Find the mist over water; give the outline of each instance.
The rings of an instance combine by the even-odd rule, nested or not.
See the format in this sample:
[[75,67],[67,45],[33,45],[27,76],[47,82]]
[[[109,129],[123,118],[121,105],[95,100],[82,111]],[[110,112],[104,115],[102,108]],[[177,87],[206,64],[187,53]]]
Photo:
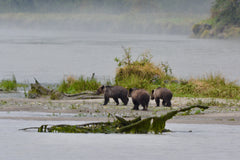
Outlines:
[[72,30],[86,32],[131,33],[144,34],[160,34],[164,33],[173,34],[191,34],[191,29],[193,24],[210,15],[210,11],[212,0],[170,0],[123,0],[74,0],[70,1],[48,0],[8,0],[8,3],[4,0],[0,0],[0,28],[12,28],[31,29]]
[[32,82],[35,76],[40,82],[57,83],[61,81],[66,75],[73,75],[78,77],[82,75],[89,77],[95,72],[97,78],[108,80],[114,77],[117,64],[114,60],[115,56],[121,58],[124,53],[122,46],[132,48],[133,59],[136,59],[139,55],[148,49],[153,56],[153,61],[157,64],[164,62],[168,62],[173,71],[173,75],[182,78],[198,77],[211,72],[218,72],[223,74],[228,80],[239,80],[240,74],[237,69],[240,65],[238,61],[240,57],[239,53],[240,47],[238,41],[215,40],[197,39],[192,39],[188,36],[180,35],[176,36],[172,35],[158,35],[136,34],[90,33],[83,32],[66,31],[29,30],[0,30],[0,79],[10,78],[14,74],[19,82]]
[[211,5],[214,0],[205,0],[201,1],[193,0],[163,0],[159,1],[153,0],[134,0],[130,1],[124,0],[105,0],[101,1],[95,0],[89,1],[85,0],[59,1],[55,0],[51,1],[29,0],[27,2],[22,0],[15,1],[11,0],[7,4],[6,1],[0,0],[0,79],[10,78],[14,74],[19,82],[32,82],[35,76],[40,82],[57,83],[62,80],[65,76],[69,75],[90,77],[94,72],[97,78],[104,80],[113,79],[117,65],[114,61],[114,57],[121,57],[124,53],[122,46],[126,48],[131,47],[134,60],[135,58],[148,49],[153,56],[153,61],[157,64],[164,62],[168,62],[173,71],[173,75],[179,78],[187,78],[201,76],[206,73],[213,72],[221,72],[227,79],[234,80],[239,80],[240,73],[235,69],[239,67],[238,61],[239,57],[238,52],[240,48],[237,41],[211,40],[191,39],[191,26],[200,20],[209,16]]

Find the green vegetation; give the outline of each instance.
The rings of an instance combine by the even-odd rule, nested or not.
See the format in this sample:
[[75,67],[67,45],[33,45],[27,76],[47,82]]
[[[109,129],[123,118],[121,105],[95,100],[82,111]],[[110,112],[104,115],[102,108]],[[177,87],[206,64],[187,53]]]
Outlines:
[[207,74],[201,78],[191,79],[186,82],[188,83],[176,83],[166,84],[165,86],[171,90],[174,94],[175,96],[184,97],[202,97],[221,98],[236,99],[240,99],[240,87],[236,82],[232,81],[228,82],[221,74],[215,74],[209,73],[211,74]]
[[146,52],[142,54],[134,61],[132,60],[131,49],[132,48],[123,48],[125,53],[122,59],[116,58],[115,57],[115,62],[117,62],[118,66],[115,78],[115,84],[123,86],[127,88],[141,88],[150,89],[154,87],[154,85],[158,85],[162,84],[165,80],[170,80],[175,78],[171,75],[172,71],[168,64],[164,63],[160,65],[155,65],[155,64],[151,62],[152,56],[149,52]]
[[8,102],[4,100],[1,100],[0,103],[0,105],[6,105]]
[[[224,78],[224,76],[219,73],[210,73],[198,78],[192,78],[188,80],[184,80],[178,79],[172,75],[172,70],[168,63],[161,63],[157,65],[152,62],[152,56],[148,51],[140,55],[134,61],[132,57],[130,48],[124,48],[124,54],[122,58],[115,58],[115,62],[117,62],[118,66],[116,71],[115,80],[113,83],[107,82],[107,85],[119,85],[124,87],[128,89],[131,88],[141,88],[145,89],[151,93],[151,90],[160,87],[165,87],[169,89],[174,93],[174,97],[184,97],[207,98],[216,98],[231,99],[240,100],[240,87],[236,81],[229,81]],[[60,99],[65,95],[62,93],[71,94],[76,94],[83,93],[83,91],[95,91],[101,86],[101,82],[96,80],[93,75],[91,78],[85,78],[82,76],[76,80],[74,77],[70,76],[63,80],[61,84],[59,84],[56,91],[42,87],[36,80],[36,84],[31,84],[31,90],[29,90],[27,95],[25,88],[25,95],[29,98],[35,98],[40,96],[38,95],[51,95],[51,99]],[[0,90],[5,91],[16,91],[18,87],[26,87],[26,85],[21,84],[17,84],[14,74],[11,80],[2,80],[0,83]],[[199,102],[194,104],[214,105],[221,106],[226,104],[220,104],[212,100],[211,104],[206,104]],[[232,104],[227,104],[230,106]]]
[[14,76],[13,74],[12,79],[8,79],[0,81],[0,89],[2,89],[4,91],[17,91],[17,83],[15,75]]
[[72,94],[79,93],[83,91],[89,90],[90,91],[94,91],[98,89],[101,84],[101,83],[97,81],[94,77],[85,79],[82,75],[79,79],[75,79],[74,77],[70,76],[65,80],[65,78],[59,86],[58,89],[59,92],[64,93]]
[[193,32],[195,37],[206,38],[216,38],[214,37],[221,38],[239,38],[240,36],[240,1],[238,0],[215,0],[215,1],[211,9],[211,17],[208,19],[204,20],[199,23],[194,25],[193,28]]
[[234,81],[228,81],[220,74],[215,74],[211,73],[204,76],[198,78],[194,78],[187,80],[177,80],[172,74],[170,66],[166,62],[159,65],[155,65],[151,60],[152,57],[150,53],[146,53],[139,56],[134,62],[130,53],[131,49],[129,47],[128,49],[124,49],[125,53],[122,59],[116,58],[115,60],[118,64],[118,66],[115,78],[115,85],[119,85],[123,86],[127,88],[143,88],[151,92],[151,90],[156,88],[160,86],[165,87],[169,89],[173,92],[175,97],[206,97],[219,98],[236,99],[240,99],[240,86]]
[[[141,117],[138,117],[132,120],[128,121],[122,118],[117,116],[112,117],[116,119],[112,122],[103,122],[89,123],[81,125],[57,125],[53,126],[43,125],[41,127],[37,128],[39,133],[40,132],[48,132],[69,133],[103,133],[107,134],[114,133],[119,133],[138,134],[142,134],[153,133],[157,134],[168,131],[170,130],[165,129],[165,127],[166,121],[170,119],[177,114],[181,112],[187,112],[194,108],[199,108],[204,110],[209,108],[208,107],[202,106],[192,106],[188,107],[173,111],[169,112],[166,114],[159,117],[148,117],[150,118],[141,119]],[[34,129],[32,128],[32,126],[31,128],[26,128],[22,130]]]
[[[130,48],[124,48],[124,54],[122,58],[114,58],[118,65],[115,78],[115,83],[111,85],[119,85],[129,89],[130,88],[142,88],[147,90],[151,93],[151,90],[156,88],[160,86],[165,87],[169,89],[173,92],[175,97],[192,97],[217,98],[236,99],[240,99],[240,86],[234,81],[227,81],[221,74],[217,73],[216,74],[210,73],[198,78],[192,78],[188,80],[177,80],[177,78],[172,75],[172,68],[166,63],[162,63],[156,66],[151,60],[152,56],[148,51],[142,54],[134,61],[132,57]],[[94,91],[102,84],[95,79],[85,79],[81,77],[77,80],[71,76],[66,79],[68,80],[63,80],[62,84],[58,88],[59,92],[72,94],[77,93],[88,90]]]

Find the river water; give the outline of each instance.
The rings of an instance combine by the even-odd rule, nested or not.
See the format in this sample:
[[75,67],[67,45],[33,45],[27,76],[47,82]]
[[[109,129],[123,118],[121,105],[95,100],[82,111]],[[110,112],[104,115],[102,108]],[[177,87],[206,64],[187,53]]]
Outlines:
[[[120,57],[124,54],[122,47],[132,47],[132,54],[134,59],[141,53],[148,49],[152,53],[154,62],[158,63],[167,61],[173,70],[173,74],[179,78],[188,78],[192,76],[196,77],[211,72],[221,72],[227,79],[234,80],[239,80],[240,74],[239,70],[240,48],[239,41],[192,39],[184,35],[179,36],[167,35],[134,35],[93,33],[87,33],[59,31],[40,31],[6,30],[0,30],[0,80],[11,77],[14,74],[19,82],[33,82],[33,77],[36,77],[40,82],[49,83],[58,83],[63,79],[65,75],[86,76],[90,76],[94,72],[98,78],[113,78],[117,65],[114,61],[114,57]],[[146,159],[150,160],[161,159],[180,160],[178,159],[210,160],[214,159],[223,160],[238,160],[240,156],[240,127],[228,125],[167,124],[167,128],[173,130],[174,132],[161,135],[127,135],[112,134],[108,135],[102,134],[67,134],[27,132],[18,130],[27,127],[38,126],[45,124],[76,124],[76,122],[66,121],[63,122],[11,120],[0,119],[0,160],[20,160],[37,159],[59,160],[72,159],[70,160],[85,159],[95,160],[97,159],[136,160]],[[39,116],[40,113],[34,113],[34,116]]]
[[238,126],[224,125],[169,124],[167,124],[167,128],[172,130],[172,133],[165,133],[162,135],[147,134],[149,135],[111,134],[74,134],[52,133],[43,133],[20,131],[19,129],[27,127],[37,127],[43,124],[79,124],[79,122],[74,122],[68,121],[60,122],[13,120],[6,120],[0,119],[0,126],[1,130],[0,135],[0,160],[40,160],[44,159],[53,160],[64,160],[69,159],[74,160],[83,159],[94,160],[98,159],[111,160],[113,159],[118,160],[153,160],[160,159],[177,160],[181,159],[190,160],[211,160],[215,159],[222,160],[238,160],[240,155],[239,149],[240,147],[240,129]]
[[114,77],[117,64],[114,60],[115,57],[122,57],[124,53],[122,47],[123,46],[126,48],[130,47],[132,50],[133,59],[147,50],[149,50],[153,56],[153,60],[157,65],[161,62],[168,62],[173,71],[173,74],[179,78],[185,78],[201,76],[207,73],[214,72],[212,73],[220,72],[230,80],[239,80],[240,76],[238,69],[240,65],[239,61],[240,57],[239,53],[240,49],[239,41],[221,40],[214,40],[192,39],[187,35],[177,36],[171,35],[114,34],[94,33],[87,33],[66,31],[18,30],[11,30],[1,29],[0,34],[0,79],[10,78],[14,74],[19,82],[33,82],[33,77],[36,77],[40,82],[49,83],[58,83],[67,75],[81,76],[82,75],[90,77],[92,72],[102,79],[111,79]]

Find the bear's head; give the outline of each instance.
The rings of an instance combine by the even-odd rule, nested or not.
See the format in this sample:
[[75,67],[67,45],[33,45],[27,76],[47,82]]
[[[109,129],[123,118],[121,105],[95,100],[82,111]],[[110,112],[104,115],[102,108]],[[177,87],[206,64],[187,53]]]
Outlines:
[[130,88],[128,94],[129,97],[131,97],[133,92],[139,89],[137,88]]
[[105,86],[103,85],[101,86],[97,89],[96,95],[97,94],[98,95],[104,93],[104,90]]

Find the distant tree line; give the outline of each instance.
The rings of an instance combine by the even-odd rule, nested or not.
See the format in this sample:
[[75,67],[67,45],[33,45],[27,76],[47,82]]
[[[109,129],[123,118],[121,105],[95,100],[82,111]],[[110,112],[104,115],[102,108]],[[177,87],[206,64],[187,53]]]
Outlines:
[[93,12],[91,11],[98,12],[115,13],[117,14],[127,12],[168,12],[166,11],[173,12],[198,12],[200,13],[207,12],[211,5],[212,0],[0,0],[0,13],[13,12],[49,12]]
[[207,19],[201,21],[193,26],[193,32],[195,37],[204,38],[219,38],[223,39],[234,38],[239,39],[240,35],[240,0],[215,0],[212,6],[211,11],[211,17]]

